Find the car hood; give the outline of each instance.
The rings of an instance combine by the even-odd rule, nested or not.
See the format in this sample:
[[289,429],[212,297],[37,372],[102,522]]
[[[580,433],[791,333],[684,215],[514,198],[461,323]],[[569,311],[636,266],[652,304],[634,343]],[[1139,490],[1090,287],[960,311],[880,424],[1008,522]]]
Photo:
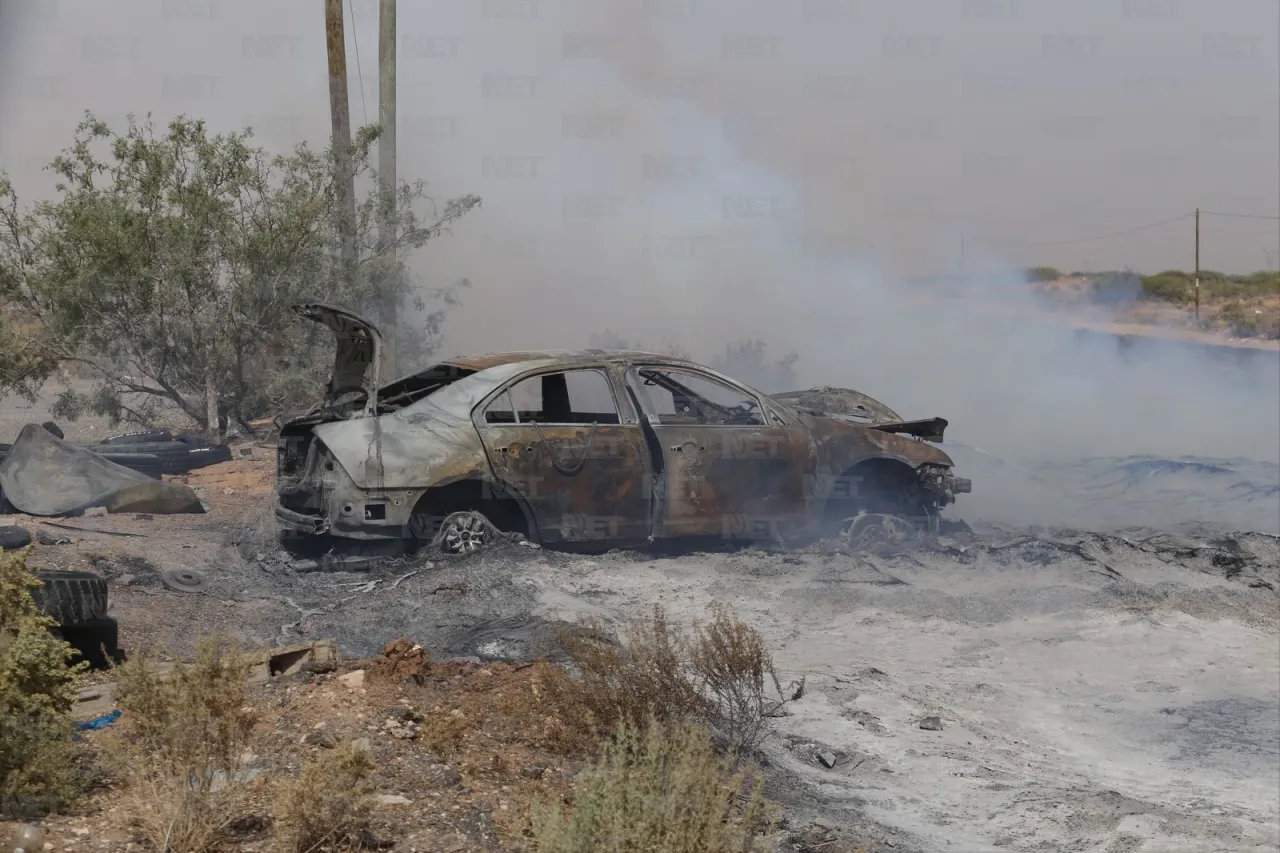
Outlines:
[[321,303],[306,303],[293,306],[293,310],[300,316],[330,328],[336,338],[335,358],[325,402],[331,405],[344,395],[357,392],[364,393],[364,408],[367,413],[375,412],[382,344],[380,332],[373,323],[349,311]]

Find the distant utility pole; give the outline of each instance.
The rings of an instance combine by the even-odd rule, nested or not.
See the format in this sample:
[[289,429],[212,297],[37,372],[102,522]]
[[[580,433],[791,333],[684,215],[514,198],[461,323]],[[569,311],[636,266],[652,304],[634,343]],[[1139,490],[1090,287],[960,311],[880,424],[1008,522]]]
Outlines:
[[1200,209],[1196,207],[1195,214],[1195,268],[1194,277],[1195,299],[1195,319],[1198,321],[1200,317],[1200,298],[1201,294],[1200,281]]
[[354,176],[350,158],[351,136],[348,87],[342,0],[325,0],[325,23],[332,130],[332,148],[338,165],[338,190],[340,197],[340,234],[344,275],[353,276],[357,262]]
[[397,187],[396,140],[396,0],[380,0],[379,35],[379,114],[380,132],[378,156],[382,212],[379,241],[388,273],[380,283],[380,309],[384,348],[385,375],[389,379],[398,376],[397,352],[398,314],[400,305],[399,272],[396,263],[396,191]]

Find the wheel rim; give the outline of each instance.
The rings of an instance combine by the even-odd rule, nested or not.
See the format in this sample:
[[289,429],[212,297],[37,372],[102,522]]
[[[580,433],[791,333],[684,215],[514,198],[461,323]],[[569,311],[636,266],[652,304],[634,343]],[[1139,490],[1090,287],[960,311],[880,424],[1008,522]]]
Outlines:
[[488,544],[488,530],[481,519],[473,515],[468,515],[452,520],[447,526],[441,541],[443,548],[446,552],[457,554],[470,554],[480,550]]

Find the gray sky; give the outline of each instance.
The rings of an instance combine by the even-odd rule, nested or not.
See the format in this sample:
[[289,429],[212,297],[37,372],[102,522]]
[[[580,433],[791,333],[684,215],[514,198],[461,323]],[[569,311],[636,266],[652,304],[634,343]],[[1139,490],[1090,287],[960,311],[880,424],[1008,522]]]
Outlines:
[[[1000,287],[992,271],[1019,263],[1078,268],[1191,269],[1193,262],[1192,210],[1280,216],[1280,2],[1267,0],[403,0],[399,4],[399,144],[401,177],[426,179],[436,197],[476,192],[484,204],[414,261],[423,281],[440,286],[466,275],[474,284],[447,328],[451,351],[579,344],[606,328],[651,344],[672,337],[701,356],[747,335],[800,351],[805,379],[864,387],[911,416],[937,414],[933,400],[1022,435],[1044,435],[1045,404],[1074,412],[1073,437],[1117,436],[1116,406],[1143,406],[1132,431],[1193,452],[1225,444],[1217,401],[1196,420],[1169,402],[1189,393],[1227,394],[1219,376],[1182,367],[1176,390],[1073,350],[1050,335],[1003,328],[964,329],[965,318],[914,314],[896,276],[956,272],[963,257],[982,294]],[[253,125],[261,142],[274,148],[328,137],[327,75],[321,0],[0,0],[0,161],[30,198],[50,187],[36,169],[66,144],[84,108],[118,124],[126,113],[201,116],[218,130]],[[1202,243],[1203,267],[1248,272],[1280,264],[1280,221],[1205,216]],[[377,121],[377,0],[350,0],[347,39],[353,124]],[[1247,399],[1262,408],[1246,443],[1274,456],[1278,402],[1264,381]],[[1108,239],[1091,238],[1179,216],[1177,222]]]

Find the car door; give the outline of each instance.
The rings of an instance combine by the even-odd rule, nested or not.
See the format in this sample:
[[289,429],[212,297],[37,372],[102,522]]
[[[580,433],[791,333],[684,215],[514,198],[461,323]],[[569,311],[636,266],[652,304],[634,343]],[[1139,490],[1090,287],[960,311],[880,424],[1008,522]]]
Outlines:
[[716,536],[731,538],[772,539],[794,530],[806,518],[811,499],[804,484],[813,459],[808,436],[796,425],[786,424],[755,392],[691,367],[638,363],[627,371],[627,384],[637,400],[660,449],[663,465],[656,496],[661,503],[655,510],[655,537]]
[[527,374],[512,381],[478,408],[475,422],[496,477],[520,493],[532,511],[539,535],[544,542],[608,541],[639,541],[649,537],[651,512],[649,451],[636,412],[603,365]]

